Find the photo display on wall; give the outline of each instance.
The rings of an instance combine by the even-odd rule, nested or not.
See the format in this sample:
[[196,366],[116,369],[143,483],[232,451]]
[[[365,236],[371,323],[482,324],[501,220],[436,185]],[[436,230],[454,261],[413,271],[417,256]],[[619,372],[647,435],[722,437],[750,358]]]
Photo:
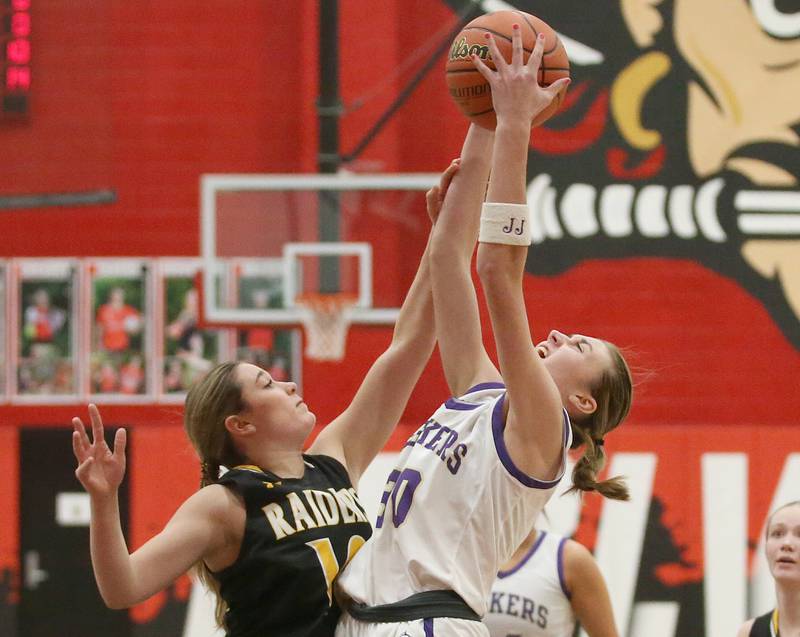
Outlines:
[[[291,379],[297,383],[301,391],[302,338],[299,329],[283,328],[266,325],[254,325],[237,330],[237,360],[254,364],[267,370],[274,379],[282,381]],[[229,282],[226,289],[228,307],[251,309],[284,308],[283,289],[283,273],[284,263],[282,259],[252,259],[230,262],[228,276]]]
[[[201,327],[199,309],[202,260],[189,258],[162,257],[153,259],[111,258],[67,259],[56,258],[0,260],[0,403],[27,404],[60,404],[93,401],[99,403],[182,403],[190,386],[220,362],[236,360],[253,363],[266,369],[277,380],[294,380],[302,392],[302,336],[299,329],[274,326],[257,322],[238,328],[227,326]],[[283,262],[279,259],[223,262],[215,280],[219,304],[234,308],[283,308]]]
[[7,327],[9,323],[7,312],[6,294],[8,269],[5,261],[0,261],[0,404],[7,401],[9,392],[8,383],[8,375],[7,368],[8,364],[7,347],[8,331]]
[[188,388],[200,379],[219,362],[230,360],[235,356],[232,330],[205,330],[198,327],[199,309],[199,293],[196,282],[200,269],[200,261],[188,259],[160,259],[158,267],[158,303],[156,328],[160,333],[156,339],[159,346],[157,353],[161,361],[159,368],[159,391],[160,397],[182,401]]
[[40,402],[45,396],[48,402],[54,397],[73,400],[78,392],[79,310],[78,262],[70,260],[20,260],[14,261],[14,308],[11,313],[14,349],[11,353],[14,363],[13,392],[17,398],[25,402]]
[[89,329],[90,346],[89,363],[89,393],[102,399],[127,400],[152,394],[153,383],[152,330],[150,309],[152,305],[152,267],[142,260],[92,260],[87,266],[91,299]]

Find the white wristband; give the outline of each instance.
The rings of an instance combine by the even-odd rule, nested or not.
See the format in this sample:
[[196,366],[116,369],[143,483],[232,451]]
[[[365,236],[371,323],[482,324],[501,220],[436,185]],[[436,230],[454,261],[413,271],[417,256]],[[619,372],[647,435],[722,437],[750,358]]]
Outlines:
[[485,243],[492,243],[525,246],[530,246],[532,238],[527,204],[498,203],[484,202],[482,208],[479,236],[479,241]]

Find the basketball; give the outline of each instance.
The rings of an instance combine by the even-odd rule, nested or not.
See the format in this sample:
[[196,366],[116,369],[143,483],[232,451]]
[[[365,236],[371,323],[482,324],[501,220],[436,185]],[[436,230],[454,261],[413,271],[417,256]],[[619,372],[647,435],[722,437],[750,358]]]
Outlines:
[[[472,54],[478,54],[490,69],[494,69],[485,36],[487,32],[493,33],[497,45],[507,62],[511,63],[512,49],[512,26],[519,23],[522,38],[525,62],[532,53],[539,32],[545,34],[543,57],[539,71],[539,84],[544,87],[561,78],[569,77],[569,61],[563,45],[555,31],[544,21],[528,13],[509,10],[486,14],[471,21],[458,33],[451,46],[446,67],[446,76],[449,93],[461,111],[475,123],[492,131],[496,126],[496,117],[493,109],[490,85],[477,69],[471,59]],[[565,87],[547,108],[537,115],[531,126],[540,125],[557,112],[563,102],[566,92]]]

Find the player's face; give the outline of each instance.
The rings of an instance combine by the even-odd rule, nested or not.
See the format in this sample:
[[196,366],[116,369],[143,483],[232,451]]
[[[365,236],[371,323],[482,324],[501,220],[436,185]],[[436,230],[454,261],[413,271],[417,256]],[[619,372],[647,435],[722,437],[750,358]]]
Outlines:
[[547,339],[536,345],[536,352],[543,360],[546,367],[559,388],[564,404],[569,408],[569,396],[577,391],[590,393],[605,369],[609,368],[612,364],[611,354],[603,341],[579,334],[568,335],[553,329]]
[[315,424],[316,418],[297,393],[297,385],[293,382],[276,381],[267,371],[248,363],[243,363],[237,366],[236,377],[242,389],[242,397],[246,407],[241,416],[254,424],[271,436],[282,438],[289,437],[304,440]]
[[776,580],[800,585],[800,505],[791,505],[774,513],[768,529],[766,541],[766,554],[771,573]]

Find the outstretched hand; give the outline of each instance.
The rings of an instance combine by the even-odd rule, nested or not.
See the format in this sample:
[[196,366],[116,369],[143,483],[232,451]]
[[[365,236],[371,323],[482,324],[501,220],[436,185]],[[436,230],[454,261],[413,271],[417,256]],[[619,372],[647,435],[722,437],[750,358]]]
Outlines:
[[530,124],[539,113],[549,106],[558,93],[570,82],[569,78],[562,78],[545,87],[538,84],[538,76],[544,49],[544,34],[539,34],[536,40],[535,46],[527,62],[523,62],[523,45],[519,24],[514,24],[512,31],[512,60],[510,64],[506,62],[491,33],[486,33],[487,42],[496,70],[492,70],[476,55],[472,56],[473,62],[480,73],[486,78],[491,88],[493,104],[499,126],[502,121]]
[[124,476],[126,464],[125,452],[126,442],[126,431],[122,428],[118,429],[115,435],[113,452],[105,442],[102,420],[98,410],[94,404],[89,404],[89,410],[92,432],[92,440],[90,441],[83,422],[77,417],[72,420],[74,428],[72,436],[73,451],[78,463],[75,475],[89,494],[93,496],[105,497],[115,494]]
[[460,167],[460,158],[455,158],[441,175],[439,184],[434,186],[426,192],[426,203],[427,211],[432,223],[435,224],[437,220],[443,204],[447,191],[454,176]]

